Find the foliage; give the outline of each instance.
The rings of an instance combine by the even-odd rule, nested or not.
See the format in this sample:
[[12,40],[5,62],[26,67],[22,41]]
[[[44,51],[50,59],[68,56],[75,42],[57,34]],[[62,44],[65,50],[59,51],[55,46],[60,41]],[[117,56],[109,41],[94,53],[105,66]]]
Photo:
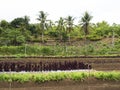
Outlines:
[[17,29],[7,29],[3,31],[2,34],[1,38],[0,39],[1,39],[0,42],[1,42],[0,45],[20,45],[24,43],[25,43],[25,41],[26,37]]
[[[90,22],[93,17],[87,12],[86,11],[80,19],[80,24],[78,23],[75,24],[74,20],[76,19],[71,16],[67,16],[66,18],[62,17],[61,17],[55,22],[54,22],[51,20],[47,20],[47,18],[48,14],[46,12],[42,11],[40,11],[37,20],[40,22],[38,23],[29,23],[30,20],[29,16],[19,17],[16,18],[9,22],[5,20],[1,20],[0,23],[0,46],[1,52],[0,50],[0,55],[5,55],[5,51],[6,53],[6,55],[24,55],[24,48],[25,48],[24,44],[27,43],[31,45],[27,45],[27,55],[37,55],[44,56],[48,55],[59,56],[77,56],[84,55],[87,53],[93,55],[112,55],[109,53],[114,52],[120,52],[119,46],[120,46],[118,42],[116,44],[116,39],[119,39],[120,33],[120,25],[115,23],[114,22],[111,26],[108,22],[104,21],[95,23],[90,23]],[[95,43],[103,41],[101,42],[104,43],[104,40],[102,40],[106,38],[107,40],[108,38],[111,39],[111,44],[110,42],[106,42],[107,45],[105,46],[97,44]],[[60,46],[46,46],[47,44],[51,44],[53,45],[52,42]],[[34,45],[35,43],[42,44],[42,47],[37,46],[37,47]],[[22,48],[19,52],[19,50],[17,46],[21,46],[19,47]],[[3,46],[8,46],[7,49]],[[93,43],[95,44],[93,44],[89,43],[89,41]],[[113,48],[112,45],[112,44],[115,44]],[[75,43],[75,44],[73,47],[72,45]],[[13,49],[14,53],[12,51]],[[82,40],[82,45],[81,43]],[[16,47],[11,47],[14,46]]]
[[52,55],[52,53],[53,53],[51,48],[47,47],[43,47],[41,50],[41,52],[43,56],[48,55]]
[[98,41],[102,39],[102,37],[97,35],[91,35],[87,36],[88,39],[92,41]]
[[85,73],[75,72],[77,73],[71,73],[70,76],[71,74],[70,78],[73,80],[78,81],[82,81],[89,76]]
[[104,21],[97,23],[95,29],[96,29],[95,33],[99,36],[103,36],[107,35],[111,32],[110,27],[108,23]]
[[44,40],[44,32],[47,28],[47,13],[43,12],[45,11],[40,11],[39,14],[39,18],[38,16],[37,20],[40,21],[40,28],[39,28],[42,34],[42,42],[44,42],[43,38]]
[[2,20],[0,23],[0,27],[2,27],[4,29],[8,28],[10,26],[8,22],[6,20]]
[[11,82],[19,82],[19,83],[32,82],[30,81],[37,83],[42,83],[50,81],[59,81],[67,79],[70,79],[74,81],[83,81],[88,78],[95,78],[99,80],[109,81],[113,80],[111,81],[120,81],[120,72],[116,72],[115,71],[111,72],[89,72],[91,73],[85,72],[52,72],[36,73],[10,73],[12,74],[8,73],[4,73],[0,74],[0,81]]
[[88,35],[89,33],[89,27],[90,21],[92,18],[92,16],[86,11],[81,19],[82,28],[84,32],[85,35]]
[[94,77],[101,80],[105,80],[103,81],[108,80],[119,81],[120,79],[120,72],[105,72],[107,73],[103,72],[96,72],[98,73],[94,73]]
[[24,19],[23,17],[15,18],[12,22],[11,20],[10,25],[14,28],[19,28],[24,26],[25,29],[28,29],[29,22],[30,20],[28,16],[24,16]]
[[[18,17],[14,19],[10,22],[8,22],[5,20],[1,20],[0,25],[0,44],[3,45],[7,44],[8,46],[8,42],[11,45],[19,45],[24,44],[25,41],[32,43],[31,36],[33,40],[37,42],[39,38],[37,38],[41,35],[42,35],[43,43],[44,41],[43,37],[45,37],[45,38],[49,36],[50,37],[49,39],[59,40],[58,39],[62,41],[69,41],[69,42],[74,38],[83,37],[85,34],[86,33],[88,39],[92,40],[93,41],[97,41],[102,39],[105,37],[112,37],[113,35],[118,38],[120,34],[119,29],[120,31],[120,25],[115,23],[114,23],[111,25],[107,24],[109,23],[105,21],[94,23],[91,24],[90,21],[92,18],[92,16],[87,12],[84,13],[80,20],[81,21],[81,25],[77,24],[75,26],[74,21],[76,19],[71,16],[65,17],[67,18],[62,17],[57,21],[56,22],[56,23],[51,20],[47,20],[47,18],[48,14],[43,11],[40,11],[37,20],[40,22],[38,23],[31,24],[29,23],[30,19],[29,16],[19,17]],[[18,42],[14,40],[14,44],[12,40],[8,40],[12,37],[10,36],[16,37],[14,36],[16,33],[19,34],[18,37]],[[21,35],[23,36],[19,36],[19,35],[23,34]],[[23,40],[24,38],[25,36],[25,40]],[[46,33],[45,35],[43,34]],[[21,38],[23,39],[20,39]],[[21,44],[18,44],[19,43]]]
[[[13,56],[19,56],[17,55],[22,56],[26,55],[30,56],[80,56],[85,54],[90,55],[114,55],[114,51],[116,54],[117,55],[119,55],[120,49],[120,44],[118,40],[116,43],[115,41],[114,47],[111,45],[106,44],[98,42],[99,43],[88,43],[88,44],[84,46],[85,45],[81,46],[66,46],[68,45],[64,46],[59,45],[51,46],[39,46],[38,44],[34,45],[24,44],[21,46],[1,46],[0,49],[0,56],[4,56],[5,55],[10,56],[8,55]],[[24,53],[26,52],[26,54]],[[26,51],[25,50],[26,48]]]

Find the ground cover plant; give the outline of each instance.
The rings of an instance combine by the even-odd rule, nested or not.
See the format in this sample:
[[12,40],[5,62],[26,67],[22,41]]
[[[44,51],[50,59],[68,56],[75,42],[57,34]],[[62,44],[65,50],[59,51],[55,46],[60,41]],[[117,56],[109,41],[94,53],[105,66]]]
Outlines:
[[119,46],[120,42],[118,41],[117,41],[114,46],[112,46],[108,44],[100,42],[92,43],[88,44],[84,46],[85,45],[77,46],[66,46],[62,45],[64,46],[58,45],[48,46],[32,45],[15,46],[1,46],[0,49],[0,56],[13,56],[17,57],[28,56],[81,56],[86,54],[88,55],[103,56],[101,55],[105,56],[106,54],[106,56],[117,55],[115,56],[119,55],[120,51],[120,46],[119,48],[120,44]]
[[52,81],[59,81],[69,79],[73,81],[83,81],[83,83],[85,79],[86,80],[89,78],[94,78],[98,80],[107,81],[120,81],[120,72],[115,71],[109,72],[98,72],[92,71],[80,72],[76,71],[78,72],[43,72],[33,73],[29,72],[28,74],[28,72],[24,73],[1,73],[0,76],[0,82],[16,82],[23,83],[33,81],[31,82],[38,83],[42,83]]

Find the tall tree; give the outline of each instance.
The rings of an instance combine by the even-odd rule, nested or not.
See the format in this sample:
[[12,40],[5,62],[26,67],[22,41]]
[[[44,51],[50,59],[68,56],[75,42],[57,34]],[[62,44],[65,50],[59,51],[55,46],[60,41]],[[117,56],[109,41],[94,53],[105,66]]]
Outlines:
[[85,36],[89,34],[89,26],[90,22],[93,17],[94,16],[92,16],[86,11],[81,19],[81,22],[82,28],[84,31]]
[[68,16],[65,20],[66,20],[66,31],[69,35],[68,34],[69,38],[69,43],[70,41],[70,34],[72,30],[73,32],[74,28],[73,29],[74,22],[74,18],[72,16]]
[[55,25],[52,20],[46,20],[48,21],[47,26],[48,29],[49,27],[49,30],[53,30],[53,27],[55,27]]
[[13,29],[15,29],[20,30],[20,31],[26,38],[26,40],[29,40],[30,38],[30,31],[28,30],[29,28],[29,22],[30,20],[28,16],[23,16],[25,17],[20,17],[16,18],[12,21],[10,22],[12,23],[10,23]]
[[15,18],[15,19],[10,22],[12,23],[10,23],[13,28],[20,28],[25,22],[24,23],[24,18],[20,17],[19,18]]
[[[84,37],[85,47],[86,45],[86,37],[89,33],[89,26],[90,22],[93,17],[94,16],[92,16],[86,11],[83,15],[81,19],[81,23],[83,31],[84,31],[85,39]],[[87,55],[86,46],[85,48],[85,57]]]
[[29,16],[24,16],[24,20],[25,28],[28,29],[29,29],[29,23],[30,19]]
[[59,34],[61,42],[63,38],[63,33],[65,33],[65,22],[63,18],[61,16],[58,22],[57,20],[56,22],[58,25],[57,26],[57,30]]
[[6,20],[2,20],[0,23],[0,27],[4,29],[9,28],[9,24]]
[[24,44],[26,39],[25,38],[25,37],[22,33],[21,31],[16,28],[17,29],[11,29],[7,28],[9,29],[4,29],[4,30],[1,35],[0,40],[0,45],[20,45]]
[[100,22],[99,21],[96,25],[95,29],[96,35],[103,36],[107,35],[111,32],[110,29],[110,24],[109,26],[108,22],[104,21]]
[[46,28],[47,30],[47,18],[48,14],[43,11],[40,11],[39,13],[39,17],[37,19],[40,23],[40,30],[42,34],[42,41],[44,44],[44,32]]

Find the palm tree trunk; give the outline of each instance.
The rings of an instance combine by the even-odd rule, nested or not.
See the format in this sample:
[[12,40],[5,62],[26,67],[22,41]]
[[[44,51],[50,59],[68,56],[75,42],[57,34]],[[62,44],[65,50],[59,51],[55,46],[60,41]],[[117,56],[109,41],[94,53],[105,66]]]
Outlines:
[[42,31],[42,43],[44,43],[44,33]]
[[62,33],[60,36],[60,40],[61,42],[63,38],[62,37]]
[[70,41],[71,38],[70,37],[70,34],[68,38],[69,38],[69,44],[71,40]]
[[86,33],[85,35],[84,42],[85,50],[84,48],[85,52],[84,56],[85,55],[86,58],[87,54],[87,49],[86,44],[87,46],[87,42]]
[[64,51],[65,55],[67,52],[67,46],[65,42],[64,43]]
[[112,45],[114,48],[114,40],[115,42],[114,37],[114,32],[113,30],[112,37]]

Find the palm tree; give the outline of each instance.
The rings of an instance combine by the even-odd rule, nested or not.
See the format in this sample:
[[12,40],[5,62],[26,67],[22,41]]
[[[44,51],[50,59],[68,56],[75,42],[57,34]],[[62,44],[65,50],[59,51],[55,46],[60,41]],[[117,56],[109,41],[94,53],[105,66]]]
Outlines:
[[47,20],[48,24],[47,22],[47,29],[49,30],[53,30],[53,29],[55,26],[54,22],[51,20]]
[[90,22],[93,17],[86,11],[81,19],[82,28],[83,28],[85,36],[89,34],[89,26]]
[[68,16],[65,20],[66,20],[66,32],[69,33],[69,43],[70,41],[70,35],[71,31],[75,30],[74,29],[73,27],[74,23],[74,18],[72,16]]
[[30,19],[29,16],[24,16],[24,23],[27,30],[29,27],[29,23]]
[[58,22],[57,20],[56,23],[58,23],[57,28],[58,31],[60,36],[60,40],[62,41],[63,37],[63,32],[65,32],[65,23],[63,18],[61,16]]
[[29,23],[30,19],[29,16],[24,16],[24,18],[22,18],[23,20],[21,23],[21,25],[16,26],[22,29],[21,30],[23,33],[24,34],[27,29],[28,31],[29,27]]
[[47,22],[46,24],[47,19],[46,21],[48,14],[42,11],[39,12],[39,18],[38,16],[37,20],[40,21],[40,29],[42,33],[42,41],[44,44],[44,31],[47,27]]
[[[85,37],[84,40],[85,46],[86,44],[86,37],[89,33],[89,26],[90,22],[93,17],[94,16],[92,16],[86,11],[81,19],[81,22],[82,28],[84,32]],[[86,49],[85,51],[85,57],[86,55]]]

